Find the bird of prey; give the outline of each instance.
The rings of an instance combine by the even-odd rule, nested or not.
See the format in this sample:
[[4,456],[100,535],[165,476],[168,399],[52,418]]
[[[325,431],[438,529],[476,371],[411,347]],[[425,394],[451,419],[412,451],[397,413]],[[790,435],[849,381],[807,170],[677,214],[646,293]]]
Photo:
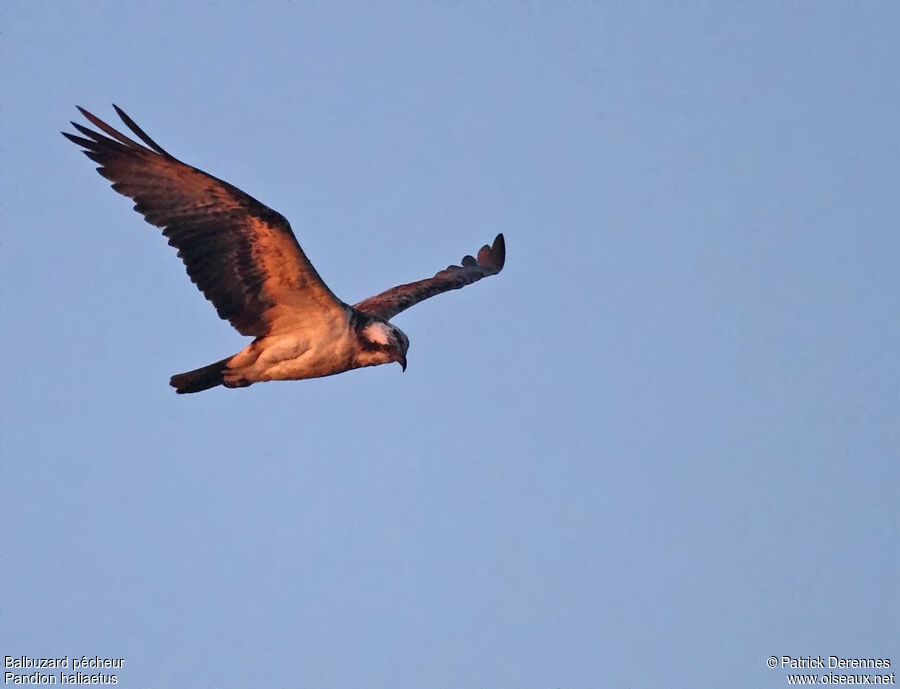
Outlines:
[[428,278],[394,287],[351,306],[332,294],[302,250],[286,218],[230,184],[178,160],[159,146],[118,106],[113,106],[121,119],[143,145],[125,135],[81,107],[79,112],[100,131],[72,122],[79,135],[63,132],[64,136],[82,148],[85,155],[99,164],[98,172],[112,182],[113,189],[135,201],[134,209],[162,231],[183,261],[190,278],[213,305],[221,318],[228,320],[239,333],[256,338],[239,353],[202,368],[172,376],[170,383],[178,393],[194,393],[220,385],[230,388],[248,386],[257,382],[322,377],[361,367],[397,362],[405,371],[409,338],[389,320],[424,299],[464,286],[500,272],[505,262],[505,245],[502,233],[489,246]]

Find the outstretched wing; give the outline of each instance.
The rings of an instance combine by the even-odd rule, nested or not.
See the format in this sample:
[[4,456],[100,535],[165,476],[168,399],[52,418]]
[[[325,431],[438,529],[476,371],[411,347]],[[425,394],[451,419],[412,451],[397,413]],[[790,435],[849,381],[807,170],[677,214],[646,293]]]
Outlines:
[[450,266],[433,277],[415,282],[398,286],[356,304],[355,308],[363,312],[389,320],[399,313],[425,299],[450,290],[462,288],[483,278],[500,273],[505,261],[505,242],[502,234],[498,234],[491,246],[484,245],[475,258],[466,255],[458,266]]
[[283,327],[311,324],[323,318],[342,316],[345,308],[324,283],[302,251],[286,218],[233,186],[174,158],[145,134],[119,107],[113,106],[123,122],[145,145],[134,141],[79,106],[79,111],[102,133],[72,122],[83,137],[63,132],[67,138],[83,148],[88,157],[100,164],[97,172],[113,182],[112,189],[135,200],[135,209],[150,223],[161,228],[185,265],[189,276],[220,314],[244,335],[261,336]]

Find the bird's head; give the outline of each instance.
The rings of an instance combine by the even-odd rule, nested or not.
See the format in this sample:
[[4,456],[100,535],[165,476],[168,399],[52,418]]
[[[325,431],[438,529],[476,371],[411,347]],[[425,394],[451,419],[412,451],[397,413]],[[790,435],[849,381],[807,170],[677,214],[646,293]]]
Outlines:
[[358,349],[355,360],[357,367],[370,366],[394,362],[399,363],[405,372],[407,363],[406,356],[409,344],[408,338],[399,328],[380,318],[370,318],[357,328]]

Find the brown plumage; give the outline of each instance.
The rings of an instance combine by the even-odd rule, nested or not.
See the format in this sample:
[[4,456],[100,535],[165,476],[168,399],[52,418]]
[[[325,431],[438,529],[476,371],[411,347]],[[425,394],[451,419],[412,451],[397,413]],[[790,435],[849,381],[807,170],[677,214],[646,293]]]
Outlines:
[[506,256],[502,234],[478,252],[478,258],[466,256],[459,266],[451,266],[431,278],[393,288],[350,307],[334,295],[305,256],[285,218],[232,185],[176,159],[157,145],[121,108],[113,107],[142,145],[80,107],[81,112],[100,132],[73,122],[81,136],[63,132],[65,137],[83,148],[86,155],[99,164],[98,172],[112,182],[113,189],[135,201],[134,207],[149,223],[159,226],[184,263],[191,279],[224,318],[242,334],[257,338],[237,355],[194,371],[173,376],[171,383],[179,393],[194,392],[218,385],[241,387],[263,380],[298,379],[328,375],[359,367],[396,361],[406,366],[407,337],[387,320],[419,301],[500,272]]
[[462,260],[460,265],[453,265],[437,273],[434,277],[394,287],[378,295],[370,297],[354,305],[356,309],[389,320],[401,312],[423,300],[450,290],[458,289],[499,272],[503,267],[505,259],[505,238],[500,233],[495,239],[492,246],[485,246],[478,252],[477,259],[467,255]]

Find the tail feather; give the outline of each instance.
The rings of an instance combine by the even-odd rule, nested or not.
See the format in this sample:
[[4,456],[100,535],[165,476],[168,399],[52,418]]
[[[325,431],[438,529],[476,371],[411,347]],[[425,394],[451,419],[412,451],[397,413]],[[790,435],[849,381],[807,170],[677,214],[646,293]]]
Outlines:
[[193,393],[209,389],[223,384],[224,380],[223,376],[231,357],[189,372],[177,374],[171,377],[170,385],[175,388],[178,394]]

